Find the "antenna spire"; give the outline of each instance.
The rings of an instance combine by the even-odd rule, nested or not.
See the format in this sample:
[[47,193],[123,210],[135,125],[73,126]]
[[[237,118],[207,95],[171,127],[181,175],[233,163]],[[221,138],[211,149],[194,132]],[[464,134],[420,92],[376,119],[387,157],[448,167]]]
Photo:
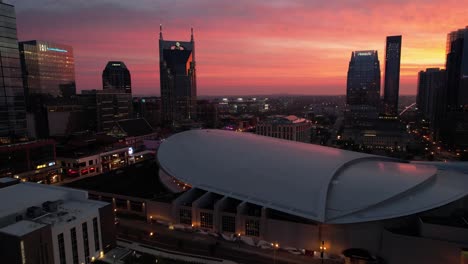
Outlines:
[[162,36],[163,31],[162,28],[162,24],[160,24],[160,30],[159,37],[161,41],[163,38],[163,34]]

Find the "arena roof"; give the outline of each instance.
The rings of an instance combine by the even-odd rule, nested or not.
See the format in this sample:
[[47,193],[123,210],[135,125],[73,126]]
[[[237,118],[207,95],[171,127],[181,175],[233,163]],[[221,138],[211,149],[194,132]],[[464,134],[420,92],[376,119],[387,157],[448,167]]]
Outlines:
[[197,188],[249,202],[262,206],[325,223],[352,223],[379,220],[409,215],[441,206],[468,195],[468,176],[459,170],[451,170],[446,167],[439,169],[434,165],[410,163],[396,159],[348,151],[316,145],[278,139],[251,134],[217,130],[193,130],[174,135],[164,141],[158,150],[158,160],[162,169],[165,173]]

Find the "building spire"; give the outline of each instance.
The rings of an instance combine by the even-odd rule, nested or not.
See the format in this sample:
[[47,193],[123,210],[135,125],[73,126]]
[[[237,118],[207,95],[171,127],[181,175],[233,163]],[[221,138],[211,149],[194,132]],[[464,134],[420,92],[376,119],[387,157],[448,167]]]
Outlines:
[[193,28],[192,26],[191,28],[191,42],[193,42],[194,41]]
[[162,29],[162,24],[160,24],[160,31],[159,36],[160,40],[163,40]]

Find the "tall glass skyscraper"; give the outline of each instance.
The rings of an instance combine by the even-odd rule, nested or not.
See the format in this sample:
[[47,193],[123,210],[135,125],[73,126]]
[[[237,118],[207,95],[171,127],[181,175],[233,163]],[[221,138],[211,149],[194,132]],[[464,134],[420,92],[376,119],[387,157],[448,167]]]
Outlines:
[[195,52],[195,46],[192,29],[191,40],[186,42],[180,41],[163,40],[162,31],[161,27],[159,42],[160,68],[160,79],[162,110],[162,119],[164,123],[173,125],[179,121],[190,120],[194,120],[196,113],[196,98],[197,94],[196,81]]
[[468,26],[464,29],[460,29],[449,33],[447,37],[447,44],[446,48],[447,56],[446,63],[447,81],[446,92],[443,98],[439,98],[439,100],[444,100],[445,110],[441,119],[446,123],[441,126],[441,139],[446,145],[468,148]]
[[71,46],[44,41],[34,40],[19,43],[21,54],[21,61],[23,70],[25,91],[27,97],[31,95],[49,95],[53,97],[69,97],[76,94],[75,76],[75,72],[73,50]]
[[365,105],[378,107],[380,102],[380,66],[377,51],[373,50],[367,51],[356,51],[352,52],[351,60],[350,60],[347,78],[347,105]]
[[398,111],[399,86],[400,76],[401,47],[402,36],[388,36],[386,40],[386,51],[385,64],[384,97],[384,110],[385,114],[390,115],[397,115]]
[[21,71],[17,38],[16,21],[14,6],[0,2],[0,144],[4,143],[8,143],[15,139],[24,138],[26,134],[26,114],[23,85]]
[[131,93],[131,76],[129,71],[124,62],[118,61],[109,61],[106,66],[102,74],[103,90],[112,89],[122,90],[126,93]]

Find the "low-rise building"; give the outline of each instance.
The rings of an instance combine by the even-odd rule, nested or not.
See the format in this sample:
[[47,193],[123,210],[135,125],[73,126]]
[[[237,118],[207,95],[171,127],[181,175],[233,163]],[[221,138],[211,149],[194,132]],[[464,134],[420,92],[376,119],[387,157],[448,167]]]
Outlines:
[[44,183],[54,183],[60,181],[60,169],[56,162],[56,155],[55,140],[38,140],[21,143],[0,146],[0,177],[14,177],[23,181],[30,181]]
[[99,201],[88,200],[88,193],[84,191],[32,183],[18,183],[0,188],[0,200],[5,201],[0,204],[0,253],[3,263],[45,263],[49,264],[70,263],[89,263],[99,258],[116,245],[115,227],[114,223],[115,219],[111,204]]
[[275,115],[269,117],[266,119],[259,122],[256,127],[256,134],[261,135],[278,138],[301,142],[310,143],[311,139],[311,130],[312,124],[309,120],[292,115],[287,116],[281,115]]

